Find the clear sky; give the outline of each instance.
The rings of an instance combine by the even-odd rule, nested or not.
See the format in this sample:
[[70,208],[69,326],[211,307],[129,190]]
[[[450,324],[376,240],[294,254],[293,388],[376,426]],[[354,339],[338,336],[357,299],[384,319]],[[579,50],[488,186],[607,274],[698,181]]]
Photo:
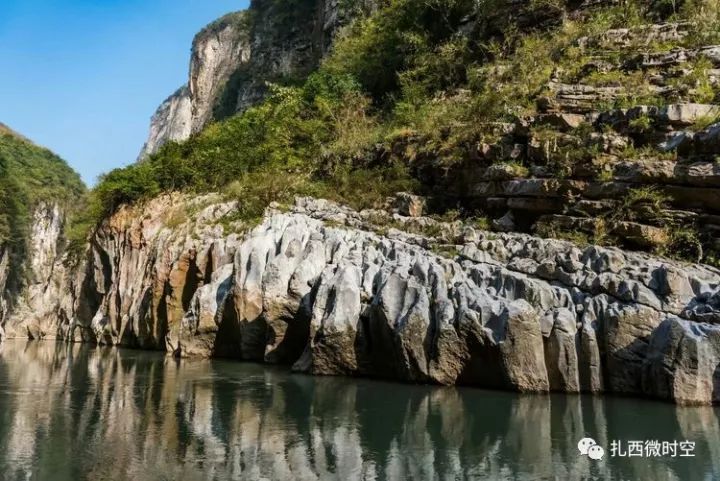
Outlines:
[[111,169],[134,162],[147,136],[150,117],[162,101],[187,81],[191,42],[195,33],[208,23],[226,13],[247,8],[248,0],[0,0],[0,121],[36,142],[53,150],[70,163],[90,186],[98,175]]

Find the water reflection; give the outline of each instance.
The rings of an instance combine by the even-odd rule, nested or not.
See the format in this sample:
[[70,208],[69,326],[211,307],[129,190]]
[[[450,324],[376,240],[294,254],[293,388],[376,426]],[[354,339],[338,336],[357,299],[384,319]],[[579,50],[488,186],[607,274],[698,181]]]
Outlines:
[[[203,361],[176,362],[158,354],[63,345],[9,342],[0,347],[0,480],[29,480],[257,480],[261,479],[336,480],[431,479],[549,480],[600,479],[708,480],[720,478],[720,427],[715,408],[679,408],[666,404],[628,399],[569,396],[523,396],[469,389],[433,388],[349,379],[321,378],[293,375],[281,370],[256,365]],[[612,439],[689,439],[696,442],[696,457],[658,460],[613,458],[598,463],[577,455],[577,441],[588,434],[607,447]]]

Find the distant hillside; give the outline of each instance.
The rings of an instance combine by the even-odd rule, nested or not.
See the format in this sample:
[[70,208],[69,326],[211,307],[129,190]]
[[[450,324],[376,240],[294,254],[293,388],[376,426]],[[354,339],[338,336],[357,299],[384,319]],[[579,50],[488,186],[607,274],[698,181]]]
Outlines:
[[10,253],[12,268],[7,288],[11,289],[21,282],[20,270],[28,238],[28,228],[34,208],[41,202],[57,202],[62,205],[68,205],[78,200],[85,193],[85,187],[78,174],[71,169],[65,161],[50,151],[34,144],[5,125],[0,123],[0,257],[6,252]]

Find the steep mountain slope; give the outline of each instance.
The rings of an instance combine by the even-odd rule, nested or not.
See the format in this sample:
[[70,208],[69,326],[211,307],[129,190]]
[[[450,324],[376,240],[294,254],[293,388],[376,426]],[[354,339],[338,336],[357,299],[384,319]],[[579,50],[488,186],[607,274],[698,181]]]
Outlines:
[[86,190],[79,176],[61,159],[51,152],[30,142],[4,125],[0,125],[0,287],[3,293],[0,299],[0,322],[5,319],[9,311],[15,309],[20,301],[20,294],[35,286],[47,286],[63,245],[62,235],[69,205],[74,205]]
[[166,142],[187,140],[191,133],[199,132],[212,121],[227,118],[262,101],[267,91],[267,82],[291,81],[304,78],[316,69],[322,57],[327,53],[338,30],[361,12],[369,11],[374,3],[367,0],[351,2],[338,0],[303,0],[284,2],[273,0],[253,0],[248,11],[228,14],[204,28],[195,38],[192,45],[188,84],[180,89],[161,105],[151,121],[150,136],[140,154],[140,160],[155,152]]

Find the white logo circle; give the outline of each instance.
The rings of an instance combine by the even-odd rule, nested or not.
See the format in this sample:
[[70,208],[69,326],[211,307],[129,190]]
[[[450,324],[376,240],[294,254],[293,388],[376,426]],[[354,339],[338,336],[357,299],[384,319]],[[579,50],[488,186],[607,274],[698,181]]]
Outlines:
[[596,443],[594,439],[590,438],[582,438],[578,443],[578,448],[579,452],[583,455],[588,455],[589,450],[591,447],[596,445]]
[[590,459],[597,460],[601,460],[604,456],[605,453],[603,448],[600,446],[596,444],[596,445],[591,446],[588,451],[588,456]]

